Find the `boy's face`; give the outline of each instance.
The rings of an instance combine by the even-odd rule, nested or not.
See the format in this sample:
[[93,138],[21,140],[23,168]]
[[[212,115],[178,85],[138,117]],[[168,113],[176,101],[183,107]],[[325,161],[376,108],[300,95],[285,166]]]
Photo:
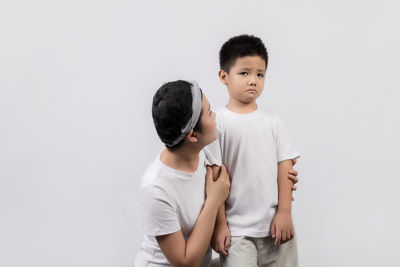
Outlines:
[[260,96],[263,90],[264,86],[266,67],[264,59],[259,56],[247,56],[238,58],[228,73],[222,70],[219,72],[219,76],[222,82],[227,85],[229,93],[231,100],[237,101],[245,104],[252,103]]

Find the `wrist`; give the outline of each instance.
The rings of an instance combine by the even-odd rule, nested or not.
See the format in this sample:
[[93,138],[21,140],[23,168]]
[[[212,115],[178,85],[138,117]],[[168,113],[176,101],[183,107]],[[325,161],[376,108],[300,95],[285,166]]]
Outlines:
[[278,207],[277,212],[278,213],[287,214],[291,214],[291,207]]
[[218,208],[220,205],[221,204],[217,201],[218,200],[212,197],[207,197],[205,203],[205,207],[206,205],[211,207],[214,208],[218,209]]
[[290,199],[290,201],[286,201],[286,197],[284,202],[283,199],[279,199],[278,203],[278,207],[277,209],[278,211],[287,212],[291,212],[292,210],[292,204]]
[[217,217],[216,223],[218,226],[222,226],[227,225],[227,221],[225,215],[223,218]]

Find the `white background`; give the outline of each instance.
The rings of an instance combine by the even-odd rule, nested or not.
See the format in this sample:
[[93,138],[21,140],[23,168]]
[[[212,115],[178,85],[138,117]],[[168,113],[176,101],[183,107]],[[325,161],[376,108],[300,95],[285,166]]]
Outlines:
[[398,1],[221,1],[95,1],[81,0],[59,1],[5,1],[0,4],[0,266],[71,267],[131,266],[142,239],[142,232],[137,199],[141,174],[162,148],[152,123],[151,104],[153,94],[163,82],[179,79],[196,79],[215,109],[227,103],[227,92],[217,79],[219,47],[229,38],[240,33],[255,34],[263,39],[269,51],[270,57],[265,89],[258,103],[279,113],[285,118],[292,138],[302,155],[297,166],[300,179],[295,197],[294,210],[301,266],[400,266],[399,242],[399,148],[400,124],[399,91],[400,49]]

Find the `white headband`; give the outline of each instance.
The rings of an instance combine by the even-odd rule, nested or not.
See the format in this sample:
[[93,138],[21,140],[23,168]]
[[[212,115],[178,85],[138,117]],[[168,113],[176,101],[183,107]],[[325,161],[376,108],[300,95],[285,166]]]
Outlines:
[[180,136],[176,138],[173,142],[166,144],[167,146],[171,147],[177,144],[193,129],[197,122],[199,118],[201,111],[202,94],[200,88],[197,83],[196,81],[188,81],[192,84],[191,88],[192,100],[192,115],[190,119],[186,124],[181,130],[181,132]]

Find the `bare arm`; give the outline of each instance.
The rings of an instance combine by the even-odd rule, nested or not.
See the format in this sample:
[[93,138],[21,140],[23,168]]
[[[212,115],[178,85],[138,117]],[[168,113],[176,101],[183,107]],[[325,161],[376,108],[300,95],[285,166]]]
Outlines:
[[173,266],[198,266],[201,262],[206,252],[209,245],[214,228],[218,209],[228,196],[230,185],[229,178],[227,173],[225,167],[222,167],[220,176],[217,181],[213,181],[211,168],[207,167],[207,174],[206,191],[207,195],[206,200],[203,208],[196,222],[192,232],[187,240],[185,240],[181,231],[166,235],[156,237],[159,245],[164,254]]
[[288,178],[288,174],[293,168],[292,164],[292,160],[284,160],[286,161],[279,162],[278,165],[278,212],[281,211],[291,212],[292,206],[292,194],[293,182],[289,179]]
[[[222,203],[218,210],[216,222],[217,224],[222,223],[226,224],[227,223],[226,219],[225,208],[225,203]],[[216,181],[220,175],[221,169],[221,167],[216,165],[214,165],[210,168],[212,168],[213,178],[214,181]]]
[[196,266],[200,265],[209,245],[214,226],[217,213],[217,202],[206,202],[203,209],[188,240],[186,242],[181,231],[169,235],[159,236],[156,238],[162,251],[173,266]]
[[[228,249],[230,245],[231,239],[231,237],[227,222],[225,210],[225,203],[222,203],[218,211],[216,223],[213,234],[211,242],[212,248],[219,254],[227,256],[228,254]],[[212,165],[213,174],[213,178],[214,180],[218,179],[218,175],[220,171],[220,167],[216,165]]]
[[271,224],[271,233],[273,238],[275,238],[275,245],[279,245],[284,243],[288,241],[293,238],[294,234],[294,229],[292,221],[291,213],[292,205],[292,190],[293,182],[289,179],[287,179],[287,174],[292,168],[292,164],[291,160],[286,160],[278,163],[278,209],[273,220]]
[[[222,203],[218,210],[217,218],[216,220],[216,224],[222,223],[226,224],[227,223],[226,219],[225,208],[225,203]],[[217,165],[213,165],[212,167],[211,165],[213,176],[213,180],[216,181],[220,175],[221,169],[221,167]]]

